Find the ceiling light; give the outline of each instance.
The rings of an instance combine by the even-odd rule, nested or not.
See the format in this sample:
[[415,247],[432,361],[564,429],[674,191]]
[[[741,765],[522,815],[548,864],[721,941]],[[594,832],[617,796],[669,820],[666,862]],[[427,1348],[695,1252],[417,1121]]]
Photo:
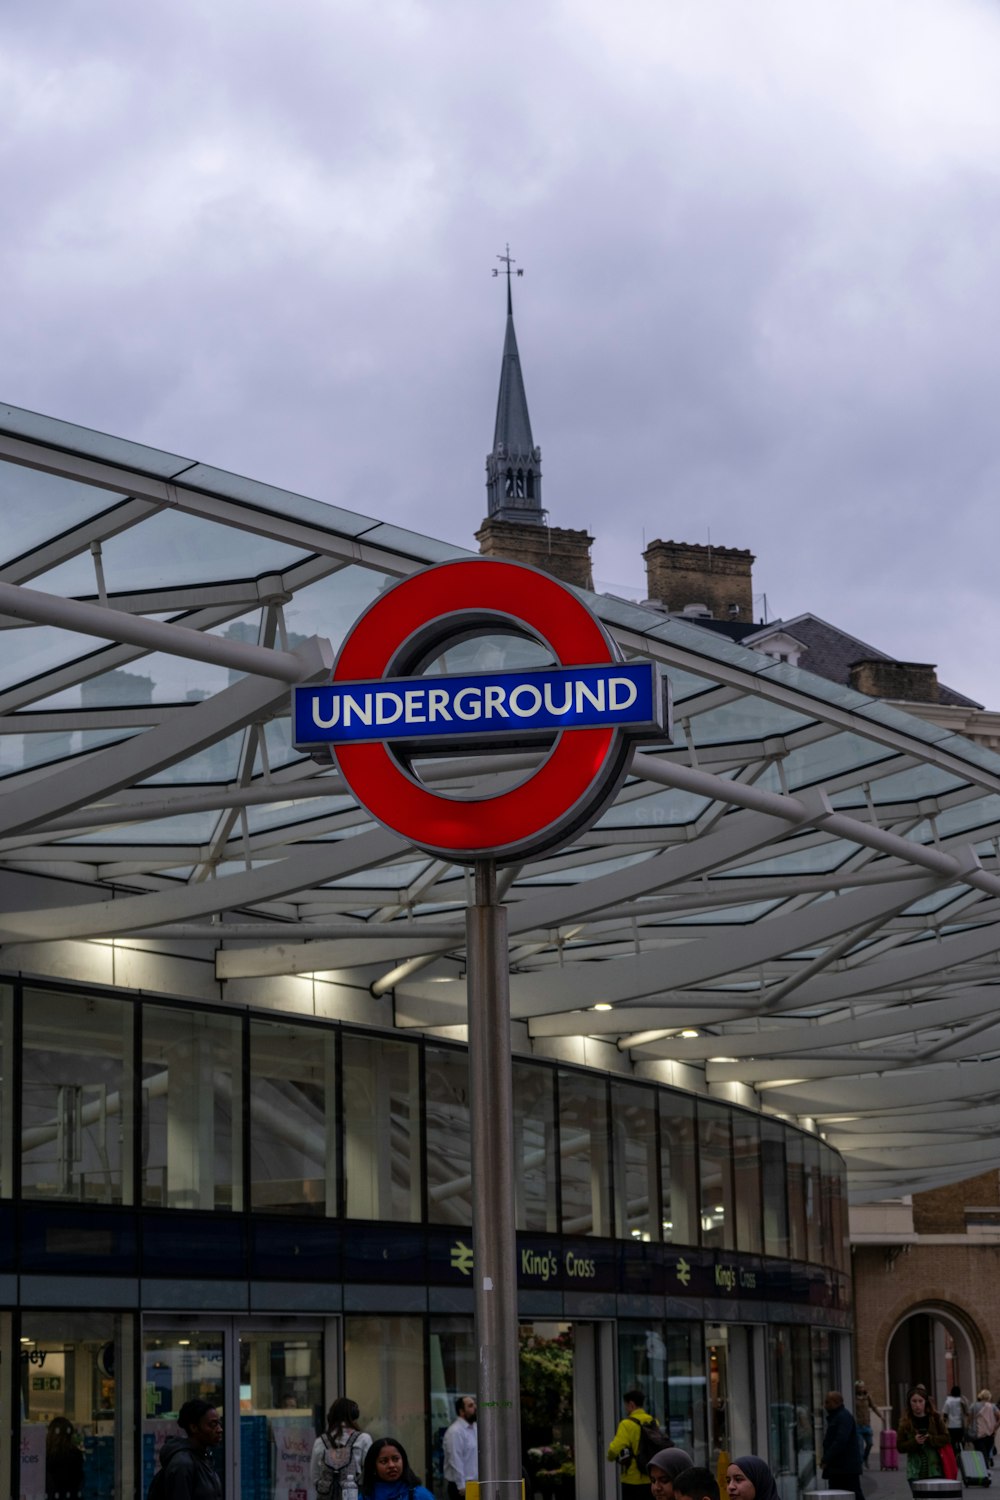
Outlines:
[[718,1057],[710,1057],[707,1062],[714,1063],[734,1063],[738,1060],[733,1057],[716,1056]]
[[612,1003],[602,1002],[594,1005],[592,1009],[596,1011],[609,1011],[613,1009]]
[[693,1039],[699,1037],[699,1031],[692,1029],[685,1029],[680,1032],[680,1037],[683,1039]]

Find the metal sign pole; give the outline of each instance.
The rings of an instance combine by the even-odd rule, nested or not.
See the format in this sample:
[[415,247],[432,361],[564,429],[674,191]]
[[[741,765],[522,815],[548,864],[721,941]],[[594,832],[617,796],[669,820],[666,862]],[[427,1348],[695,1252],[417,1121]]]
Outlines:
[[472,1202],[474,1241],[475,1331],[478,1356],[479,1483],[482,1500],[510,1500],[520,1495],[521,1467],[513,1122],[507,911],[497,900],[495,860],[485,859],[475,863],[475,903],[467,910],[467,977],[472,1146]]

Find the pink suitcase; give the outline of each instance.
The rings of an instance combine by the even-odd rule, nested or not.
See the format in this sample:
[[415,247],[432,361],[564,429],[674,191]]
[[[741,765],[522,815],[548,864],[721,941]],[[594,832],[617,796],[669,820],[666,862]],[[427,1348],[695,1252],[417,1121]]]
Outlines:
[[897,1434],[895,1430],[889,1429],[883,1429],[880,1435],[880,1470],[898,1470]]

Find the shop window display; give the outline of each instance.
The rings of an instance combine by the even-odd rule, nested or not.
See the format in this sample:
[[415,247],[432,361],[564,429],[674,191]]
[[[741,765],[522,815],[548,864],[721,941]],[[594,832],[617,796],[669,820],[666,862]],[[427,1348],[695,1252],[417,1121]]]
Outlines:
[[58,1493],[82,1493],[90,1500],[116,1500],[119,1495],[132,1493],[135,1482],[133,1448],[133,1327],[131,1317],[66,1311],[25,1312],[19,1346],[20,1426],[19,1500],[43,1500]]

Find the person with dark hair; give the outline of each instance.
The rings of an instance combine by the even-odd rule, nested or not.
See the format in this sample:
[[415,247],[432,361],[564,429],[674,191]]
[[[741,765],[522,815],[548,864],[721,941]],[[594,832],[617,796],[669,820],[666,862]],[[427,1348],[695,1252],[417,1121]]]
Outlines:
[[72,1423],[65,1417],[56,1417],[49,1424],[46,1436],[45,1479],[46,1493],[50,1500],[80,1500],[83,1491],[84,1475],[84,1456],[77,1443],[75,1429]]
[[618,1426],[615,1436],[607,1449],[607,1459],[621,1464],[621,1481],[624,1493],[636,1496],[648,1491],[649,1477],[637,1463],[642,1427],[654,1423],[651,1414],[644,1410],[644,1392],[636,1386],[624,1392],[623,1398],[626,1414]]
[[418,1477],[411,1467],[404,1447],[396,1438],[383,1437],[372,1443],[365,1456],[360,1485],[360,1494],[367,1500],[435,1500],[429,1490],[420,1484]]
[[698,1466],[690,1466],[673,1479],[673,1493],[677,1500],[720,1500],[718,1483],[710,1469]]
[[[149,1493],[165,1500],[221,1500],[223,1490],[221,1477],[215,1472],[211,1450],[222,1442],[222,1425],[217,1409],[204,1399],[194,1398],[182,1404],[176,1421],[185,1436],[166,1439],[160,1453],[160,1471],[155,1477]],[[162,1479],[162,1486],[158,1491],[153,1489]]]
[[871,1423],[871,1400],[865,1381],[858,1379],[855,1384],[854,1412],[858,1437],[862,1452],[862,1466],[867,1469],[869,1457],[873,1443],[873,1431]]
[[455,1401],[456,1418],[443,1434],[443,1472],[447,1487],[448,1500],[464,1500],[466,1483],[478,1479],[478,1439],[476,1429],[477,1405],[473,1396],[458,1396]]
[[829,1489],[852,1491],[857,1500],[865,1500],[860,1485],[860,1475],[862,1468],[862,1450],[858,1441],[857,1426],[854,1415],[846,1407],[843,1396],[839,1391],[830,1390],[825,1397],[826,1425],[823,1441],[822,1472]]
[[758,1456],[748,1455],[739,1458],[729,1464],[726,1475],[726,1485],[728,1500],[779,1500],[778,1492],[773,1473],[767,1463]]
[[907,1406],[900,1420],[897,1432],[897,1451],[907,1454],[906,1473],[909,1482],[940,1478],[943,1473],[941,1450],[950,1444],[947,1428],[924,1389],[915,1387],[908,1393]]
[[310,1462],[310,1483],[317,1500],[357,1500],[358,1487],[365,1456],[372,1443],[371,1436],[359,1428],[360,1408],[354,1400],[343,1395],[332,1403],[327,1414],[325,1431],[314,1442]]
[[647,1465],[652,1500],[674,1500],[675,1493],[674,1482],[677,1476],[691,1467],[692,1459],[690,1454],[678,1447],[669,1447],[656,1453]]

